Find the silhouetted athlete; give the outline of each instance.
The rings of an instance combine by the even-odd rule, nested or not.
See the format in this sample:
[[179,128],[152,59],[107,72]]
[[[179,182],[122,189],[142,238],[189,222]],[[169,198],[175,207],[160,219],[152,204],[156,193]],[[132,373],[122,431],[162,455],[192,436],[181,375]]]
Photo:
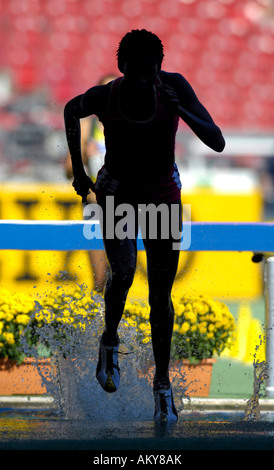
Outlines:
[[[133,30],[122,38],[117,53],[118,67],[123,76],[106,85],[92,87],[84,94],[76,97],[67,103],[64,113],[67,139],[72,161],[74,177],[73,185],[78,195],[86,198],[90,188],[96,193],[97,201],[102,207],[104,215],[108,196],[114,196],[115,207],[122,203],[132,204],[137,215],[140,203],[166,204],[170,210],[172,204],[178,207],[178,228],[182,228],[180,191],[181,183],[174,156],[175,138],[180,117],[206,145],[218,152],[222,152],[225,142],[221,132],[197,97],[191,86],[182,75],[161,70],[164,55],[162,42],[156,35],[145,30]],[[155,404],[154,420],[177,421],[177,414],[173,400],[169,374],[170,349],[173,327],[174,311],[171,299],[171,291],[178,265],[179,251],[173,249],[174,237],[172,233],[164,240],[159,232],[156,239],[145,238],[144,242],[147,258],[147,265],[152,343],[155,362],[155,375],[153,385]],[[137,253],[136,239],[138,226],[134,238],[119,239],[115,236],[109,239],[103,223],[103,233],[105,248],[111,271],[105,291],[105,329],[100,341],[99,358],[96,375],[102,387],[108,392],[116,391],[120,381],[118,361],[119,338],[117,331],[122,316],[127,295],[135,274]],[[96,114],[104,126],[106,150],[104,165],[98,173],[95,186],[85,172],[81,156],[79,119]],[[116,216],[114,224],[122,217]]]

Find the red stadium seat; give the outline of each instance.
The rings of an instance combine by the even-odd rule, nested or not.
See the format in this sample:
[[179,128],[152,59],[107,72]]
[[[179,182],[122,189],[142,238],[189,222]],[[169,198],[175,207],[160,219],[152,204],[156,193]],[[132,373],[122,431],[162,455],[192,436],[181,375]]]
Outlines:
[[[53,97],[63,102],[77,92],[95,84],[104,73],[114,72],[118,73],[115,55],[121,36],[131,29],[144,27],[153,31],[161,37],[165,48],[164,68],[182,73],[191,83],[198,95],[214,112],[225,126],[256,126],[266,129],[273,129],[273,79],[274,75],[273,54],[274,33],[268,22],[261,22],[263,2],[259,10],[244,0],[168,0],[80,0],[42,0],[10,0],[0,2],[0,42],[5,45],[0,52],[0,67],[5,68],[10,67],[19,88],[35,87],[42,84],[50,88]],[[256,111],[250,112],[254,104],[254,94],[258,103]]]

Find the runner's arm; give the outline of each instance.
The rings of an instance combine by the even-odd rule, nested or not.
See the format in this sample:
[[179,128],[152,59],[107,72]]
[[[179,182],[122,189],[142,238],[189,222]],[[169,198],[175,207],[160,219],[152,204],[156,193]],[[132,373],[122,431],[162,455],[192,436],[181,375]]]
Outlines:
[[85,171],[83,163],[81,147],[81,133],[80,120],[91,115],[100,113],[100,109],[104,104],[104,99],[105,93],[103,87],[93,87],[84,94],[76,96],[65,105],[64,112],[64,117],[66,136],[72,163],[72,169],[74,177],[73,185],[76,192],[85,200],[90,188],[94,191],[94,184]]
[[221,131],[217,125],[214,122],[211,116],[204,106],[200,102],[191,86],[183,76],[179,74],[172,74],[172,79],[169,84],[173,87],[177,94],[179,102],[179,107],[178,109],[180,118],[186,123],[203,143],[217,152],[223,152],[225,145],[225,141]]

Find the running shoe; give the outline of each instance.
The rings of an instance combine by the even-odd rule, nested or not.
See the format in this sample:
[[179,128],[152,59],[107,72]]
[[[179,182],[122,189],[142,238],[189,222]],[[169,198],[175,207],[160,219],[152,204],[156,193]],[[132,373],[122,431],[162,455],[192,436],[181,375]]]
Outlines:
[[118,389],[120,381],[120,370],[118,364],[118,359],[119,337],[117,340],[117,345],[113,345],[109,346],[103,343],[103,337],[101,337],[99,351],[99,358],[96,371],[96,377],[102,387],[106,392],[111,393],[115,392]]
[[178,416],[174,403],[172,389],[171,384],[168,389],[153,390],[154,397],[155,403],[155,409],[154,420],[163,422],[177,422]]

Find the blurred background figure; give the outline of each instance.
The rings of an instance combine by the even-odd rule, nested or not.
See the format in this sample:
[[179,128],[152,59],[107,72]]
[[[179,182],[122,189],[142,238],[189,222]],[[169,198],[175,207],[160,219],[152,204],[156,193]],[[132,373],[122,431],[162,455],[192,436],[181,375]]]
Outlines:
[[[104,163],[105,145],[103,127],[97,117],[93,116],[94,117],[86,118],[81,120],[81,141],[83,161],[90,177],[95,183],[97,173]],[[103,292],[107,280],[108,264],[104,250],[91,250],[88,252],[92,270],[94,283],[94,289],[98,292]],[[68,153],[65,163],[65,169],[67,178],[72,179],[73,175],[72,170],[72,166],[70,154]],[[110,74],[101,78],[98,85],[103,85],[117,78],[115,74]],[[87,204],[96,203],[96,199],[95,195],[92,191],[87,198]]]

